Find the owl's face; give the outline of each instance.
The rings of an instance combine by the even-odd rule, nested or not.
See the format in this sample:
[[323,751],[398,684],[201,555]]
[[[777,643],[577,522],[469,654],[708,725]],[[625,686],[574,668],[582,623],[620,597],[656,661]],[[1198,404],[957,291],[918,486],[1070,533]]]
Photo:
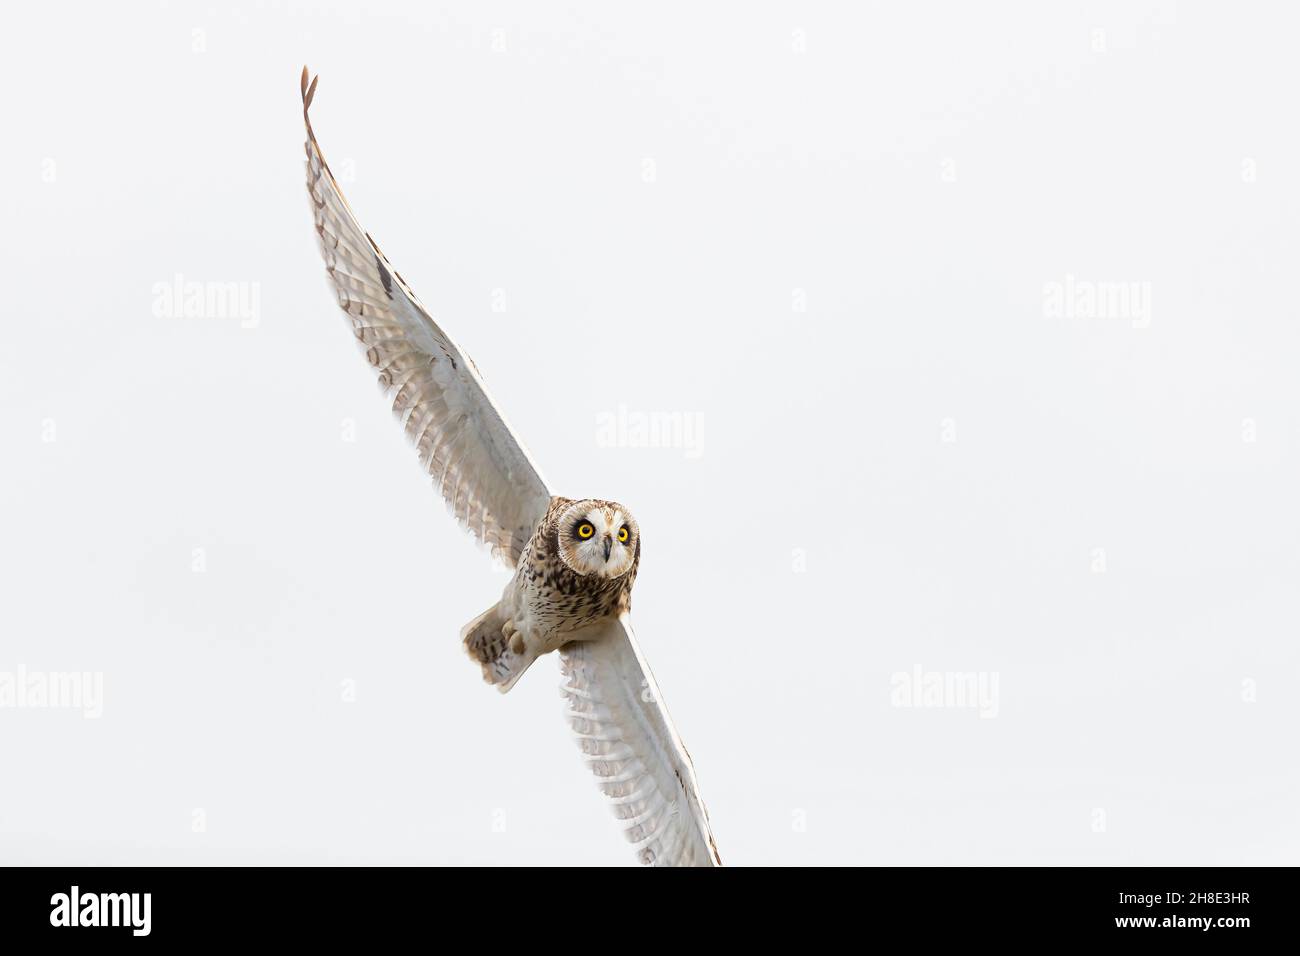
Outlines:
[[632,567],[639,545],[639,531],[636,521],[628,510],[617,503],[589,499],[573,503],[561,516],[558,526],[559,552],[564,563],[578,574],[617,579]]

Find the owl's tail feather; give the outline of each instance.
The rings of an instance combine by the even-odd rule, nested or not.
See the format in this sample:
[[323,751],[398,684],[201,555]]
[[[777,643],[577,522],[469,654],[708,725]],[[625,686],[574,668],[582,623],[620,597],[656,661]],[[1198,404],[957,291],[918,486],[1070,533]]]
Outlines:
[[478,616],[463,628],[461,634],[464,646],[470,657],[480,664],[484,680],[493,685],[502,693],[508,692],[536,658],[527,652],[520,654],[511,650],[503,628],[506,622],[499,603]]

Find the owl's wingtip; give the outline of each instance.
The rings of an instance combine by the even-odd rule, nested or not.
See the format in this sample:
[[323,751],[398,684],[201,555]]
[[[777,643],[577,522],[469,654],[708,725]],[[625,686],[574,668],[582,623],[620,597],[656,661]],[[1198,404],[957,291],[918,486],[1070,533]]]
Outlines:
[[309,109],[316,89],[319,78],[319,73],[314,77],[310,77],[308,66],[304,64],[300,79],[300,88],[303,104],[304,112]]

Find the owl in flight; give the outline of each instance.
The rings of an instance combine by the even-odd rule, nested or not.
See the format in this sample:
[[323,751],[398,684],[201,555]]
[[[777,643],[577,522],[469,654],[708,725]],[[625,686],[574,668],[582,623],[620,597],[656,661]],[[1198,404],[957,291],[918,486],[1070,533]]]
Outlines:
[[499,602],[462,628],[462,644],[489,684],[506,693],[541,654],[559,652],[567,717],[602,792],[609,798],[641,863],[668,866],[721,865],[690,759],[661,700],[657,686],[635,640],[630,622],[630,597],[641,553],[640,527],[627,507],[609,500],[555,497],[490,397],[474,364],[437,324],[355,218],[322,155],[308,116],[317,84],[304,67],[301,82],[306,138],[307,188],[328,276],[353,332],[430,477],[456,518],[515,571]]

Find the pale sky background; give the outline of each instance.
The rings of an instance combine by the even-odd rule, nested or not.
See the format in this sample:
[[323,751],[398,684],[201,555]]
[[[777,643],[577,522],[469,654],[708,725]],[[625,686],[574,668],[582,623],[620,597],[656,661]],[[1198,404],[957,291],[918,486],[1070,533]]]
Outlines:
[[[733,864],[1300,864],[1299,722],[1300,332],[1295,275],[1300,248],[1297,15],[1280,4],[1232,8],[1206,3],[687,4],[178,2],[13,7],[1,35],[4,330],[0,335],[0,673],[102,673],[102,717],[69,708],[0,708],[0,863],[633,863],[568,734],[551,659],[502,699],[462,654],[458,628],[494,601],[506,580],[448,518],[380,397],[325,283],[304,195],[298,74],[304,62],[322,74],[312,117],[361,222],[476,364],[552,485],[567,495],[618,498],[638,514],[645,546],[634,602],[638,633],[697,769],[724,861]],[[897,673],[996,677],[996,708],[899,706]],[[693,439],[662,449],[603,439],[597,423],[618,410],[694,422]],[[169,310],[158,292],[179,277],[209,289],[235,282],[250,310]],[[1085,298],[1108,282],[1137,293],[1131,315]]]

